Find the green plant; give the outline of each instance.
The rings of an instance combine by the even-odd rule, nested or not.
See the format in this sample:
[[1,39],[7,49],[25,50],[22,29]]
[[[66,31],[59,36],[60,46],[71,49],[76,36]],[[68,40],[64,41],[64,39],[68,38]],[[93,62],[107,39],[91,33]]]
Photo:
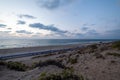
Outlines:
[[112,47],[115,48],[116,48],[120,50],[120,41],[117,41],[113,43]]
[[46,76],[46,72],[44,72],[40,74],[39,79],[40,80],[44,80]]
[[96,44],[94,44],[89,46],[93,49],[97,49],[98,48]]
[[37,65],[36,63],[35,67],[42,67],[50,65],[54,65],[59,67],[60,68],[66,68],[60,61],[52,60],[47,60],[45,61],[40,61]]
[[80,80],[84,80],[84,78],[81,74],[80,76]]
[[118,53],[107,53],[107,55],[111,55],[116,57],[120,57],[120,54]]
[[68,60],[68,64],[70,62],[72,64],[78,63],[77,62],[77,57],[73,58],[69,58]]
[[95,56],[98,60],[98,58],[105,59],[105,58],[102,54],[98,53],[96,53],[92,56]]
[[27,67],[26,65],[19,62],[14,62],[10,61],[6,64],[9,69],[11,69],[19,71],[24,71],[28,68]]
[[72,69],[66,69],[62,71],[62,73],[57,74],[53,74],[47,75],[43,73],[44,74],[41,74],[38,80],[84,80],[83,76],[80,76],[80,77],[76,75],[73,74]]
[[[38,62],[35,62],[31,65],[31,69],[36,68],[38,64]],[[40,64],[40,61],[39,62]]]
[[6,62],[1,60],[0,61],[0,65],[6,65]]

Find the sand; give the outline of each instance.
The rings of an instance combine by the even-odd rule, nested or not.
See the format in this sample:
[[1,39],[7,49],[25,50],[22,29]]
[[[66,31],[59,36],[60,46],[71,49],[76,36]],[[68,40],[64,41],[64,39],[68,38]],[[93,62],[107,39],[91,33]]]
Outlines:
[[0,56],[8,55],[13,54],[20,54],[21,52],[21,54],[25,53],[36,52],[47,50],[51,50],[60,49],[71,48],[80,46],[83,44],[71,44],[69,45],[63,45],[49,46],[41,46],[33,47],[29,47],[15,48],[1,49],[0,50]]
[[[79,76],[82,75],[84,78],[84,80],[120,80],[120,56],[108,55],[108,53],[120,54],[120,50],[112,48],[113,43],[112,42],[110,43],[103,43],[95,44],[95,46],[92,45],[94,44],[83,46],[85,47],[79,48],[77,50],[61,52],[50,53],[49,55],[43,54],[43,55],[18,58],[6,60],[6,62],[10,61],[17,62],[15,61],[23,63],[30,67],[31,67],[33,63],[37,63],[40,61],[45,62],[43,61],[52,60],[58,61],[60,62],[67,67],[71,67],[75,70],[74,71],[73,73]],[[0,66],[1,70],[0,68],[0,80],[40,80],[38,79],[41,73],[45,72],[49,75],[50,74],[57,74],[63,71],[64,69],[59,67],[55,65],[49,64],[50,65],[39,67],[37,67],[23,72],[21,71],[12,70],[4,66]],[[38,50],[39,52],[39,49],[42,50],[46,48],[44,47],[39,47],[35,48],[31,47],[29,48],[21,48],[17,49],[14,51],[15,53],[20,51],[21,53],[21,50],[28,51],[33,51]],[[56,46],[52,47],[48,47],[45,49],[49,50],[49,49],[64,48],[75,47],[80,46],[80,44],[76,44],[74,45],[69,45],[56,47]],[[77,62],[73,63],[72,63],[68,60],[71,58],[77,58]],[[9,50],[8,48],[7,50]],[[12,50],[14,50],[13,48]],[[12,54],[12,51],[11,52]]]

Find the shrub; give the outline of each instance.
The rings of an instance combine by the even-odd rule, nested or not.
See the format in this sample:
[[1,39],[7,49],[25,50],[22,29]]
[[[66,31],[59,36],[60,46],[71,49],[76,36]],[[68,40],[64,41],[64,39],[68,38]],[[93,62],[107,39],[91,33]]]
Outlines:
[[97,45],[95,44],[89,46],[93,49],[97,49]]
[[7,67],[10,69],[20,71],[25,71],[27,69],[26,65],[19,62],[14,62],[10,61],[7,63]]
[[50,65],[54,65],[59,67],[62,68],[66,68],[60,61],[52,60],[47,60],[45,61],[41,62],[43,61],[39,61],[38,65],[37,63],[35,67],[42,67]]
[[46,76],[46,72],[44,72],[40,74],[39,80],[44,80]]
[[80,80],[84,80],[84,78],[81,74],[80,76]]
[[31,69],[36,68],[38,64],[38,62],[34,62],[31,66]]
[[111,63],[115,63],[117,61],[111,60]]
[[102,54],[98,53],[96,53],[92,56],[94,56],[98,59],[99,58],[105,59],[105,58]]
[[107,55],[111,55],[116,57],[120,57],[120,54],[118,53],[107,53]]
[[4,61],[0,60],[0,65],[5,65],[7,63]]
[[120,41],[117,41],[113,43],[112,47],[115,48],[116,48],[120,50]]
[[74,64],[77,63],[77,57],[73,58],[69,58],[68,60],[68,63]]
[[51,74],[47,76],[46,77],[46,73],[44,76],[44,73],[41,74],[39,79],[37,80],[84,80],[83,76],[80,76],[80,77],[76,75],[74,75],[71,69],[66,69],[61,72],[63,73],[55,74]]

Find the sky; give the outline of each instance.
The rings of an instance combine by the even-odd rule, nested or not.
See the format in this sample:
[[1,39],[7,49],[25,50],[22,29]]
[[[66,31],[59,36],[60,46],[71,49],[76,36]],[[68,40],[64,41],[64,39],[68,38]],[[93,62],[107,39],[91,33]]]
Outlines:
[[0,39],[12,38],[19,39],[23,38],[32,39],[120,39],[120,0],[0,0]]

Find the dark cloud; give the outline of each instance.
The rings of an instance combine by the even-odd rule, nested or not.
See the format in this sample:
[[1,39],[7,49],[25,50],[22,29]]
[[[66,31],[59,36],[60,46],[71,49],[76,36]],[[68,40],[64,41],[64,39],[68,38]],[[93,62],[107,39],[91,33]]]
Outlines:
[[89,30],[85,33],[76,33],[75,36],[76,37],[84,39],[84,38],[87,39],[92,39],[93,37],[93,39],[101,37],[100,33],[99,33],[95,30]]
[[21,18],[27,18],[31,19],[35,19],[37,18],[31,15],[25,14],[20,14],[22,15],[17,15]]
[[106,31],[106,36],[109,38],[114,39],[112,38],[119,39],[120,39],[120,29],[116,29],[112,30]]
[[82,27],[81,30],[85,31],[89,29],[88,27]]
[[33,33],[25,30],[20,30],[15,32],[19,33],[30,34],[31,34]]
[[100,34],[95,30],[89,30],[89,31],[85,33],[88,35],[95,35],[96,36]]
[[89,30],[85,33],[76,33],[75,36],[79,38],[93,39],[96,39],[94,38],[99,39],[120,39],[120,29],[113,29],[115,30],[110,30],[103,32],[105,33],[100,33],[95,30]]
[[95,26],[97,24],[91,24],[85,23],[87,24],[83,24],[84,27],[89,26]]
[[38,6],[48,9],[51,9],[49,10],[59,8],[61,6],[66,5],[74,1],[77,1],[75,0],[38,0],[37,2]]
[[2,24],[0,24],[0,27],[6,27],[8,25]]
[[55,25],[50,25],[46,26],[40,23],[36,23],[28,25],[33,28],[35,28],[47,30],[55,32],[60,34],[67,33],[67,31],[61,30],[55,27],[53,26]]
[[24,21],[18,20],[18,23],[16,24],[20,24],[23,25],[27,23]]
[[13,28],[6,28],[10,30]]

